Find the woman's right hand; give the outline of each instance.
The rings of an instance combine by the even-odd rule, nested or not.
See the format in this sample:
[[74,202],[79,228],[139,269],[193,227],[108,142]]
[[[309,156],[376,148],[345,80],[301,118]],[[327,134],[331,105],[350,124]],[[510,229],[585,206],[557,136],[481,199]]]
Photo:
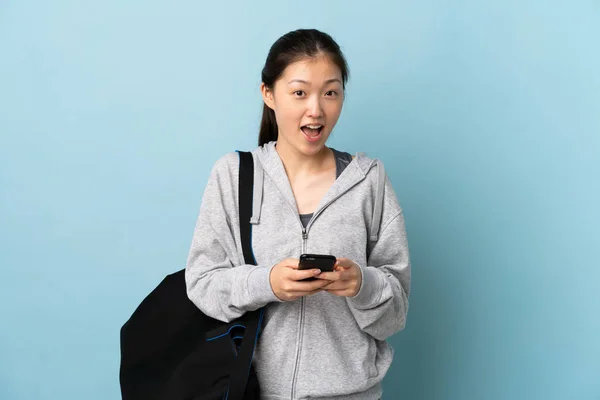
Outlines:
[[292,301],[304,296],[311,295],[320,291],[324,287],[331,283],[329,280],[320,279],[312,281],[301,281],[304,279],[317,276],[322,272],[318,269],[302,270],[298,269],[299,259],[289,258],[278,263],[271,269],[270,276],[270,285],[275,295],[282,301]]

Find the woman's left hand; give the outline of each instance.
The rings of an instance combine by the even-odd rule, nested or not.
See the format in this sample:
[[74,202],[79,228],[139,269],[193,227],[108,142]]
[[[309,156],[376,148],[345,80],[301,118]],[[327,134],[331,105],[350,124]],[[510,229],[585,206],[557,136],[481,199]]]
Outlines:
[[352,297],[358,293],[362,283],[362,273],[359,266],[352,260],[344,258],[341,258],[336,261],[334,268],[334,272],[323,272],[314,278],[328,280],[332,282],[321,289],[337,296]]

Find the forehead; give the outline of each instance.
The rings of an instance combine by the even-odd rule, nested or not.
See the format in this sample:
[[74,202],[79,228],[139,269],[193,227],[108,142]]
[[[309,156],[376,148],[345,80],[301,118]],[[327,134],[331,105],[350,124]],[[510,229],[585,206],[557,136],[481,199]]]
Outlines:
[[308,58],[300,60],[288,65],[281,77],[282,81],[287,84],[293,80],[300,80],[308,82],[310,84],[320,84],[332,79],[339,79],[341,82],[342,76],[341,71],[337,65],[331,61],[329,57],[324,56],[320,56],[315,58]]

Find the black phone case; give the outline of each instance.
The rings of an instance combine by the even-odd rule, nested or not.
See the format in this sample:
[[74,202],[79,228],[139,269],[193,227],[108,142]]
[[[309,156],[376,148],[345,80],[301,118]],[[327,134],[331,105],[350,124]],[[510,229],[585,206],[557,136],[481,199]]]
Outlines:
[[[323,272],[332,272],[337,258],[331,255],[311,254],[302,254],[300,257],[299,266],[299,270],[313,269],[314,268],[319,269]],[[308,278],[307,280],[314,280],[317,278]]]

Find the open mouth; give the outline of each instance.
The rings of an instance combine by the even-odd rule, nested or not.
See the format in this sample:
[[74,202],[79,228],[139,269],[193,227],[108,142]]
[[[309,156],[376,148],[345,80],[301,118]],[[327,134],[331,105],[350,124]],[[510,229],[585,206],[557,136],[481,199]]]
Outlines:
[[321,134],[323,130],[323,125],[306,125],[301,127],[301,129],[305,136],[308,141],[311,142],[317,141],[321,136]]

